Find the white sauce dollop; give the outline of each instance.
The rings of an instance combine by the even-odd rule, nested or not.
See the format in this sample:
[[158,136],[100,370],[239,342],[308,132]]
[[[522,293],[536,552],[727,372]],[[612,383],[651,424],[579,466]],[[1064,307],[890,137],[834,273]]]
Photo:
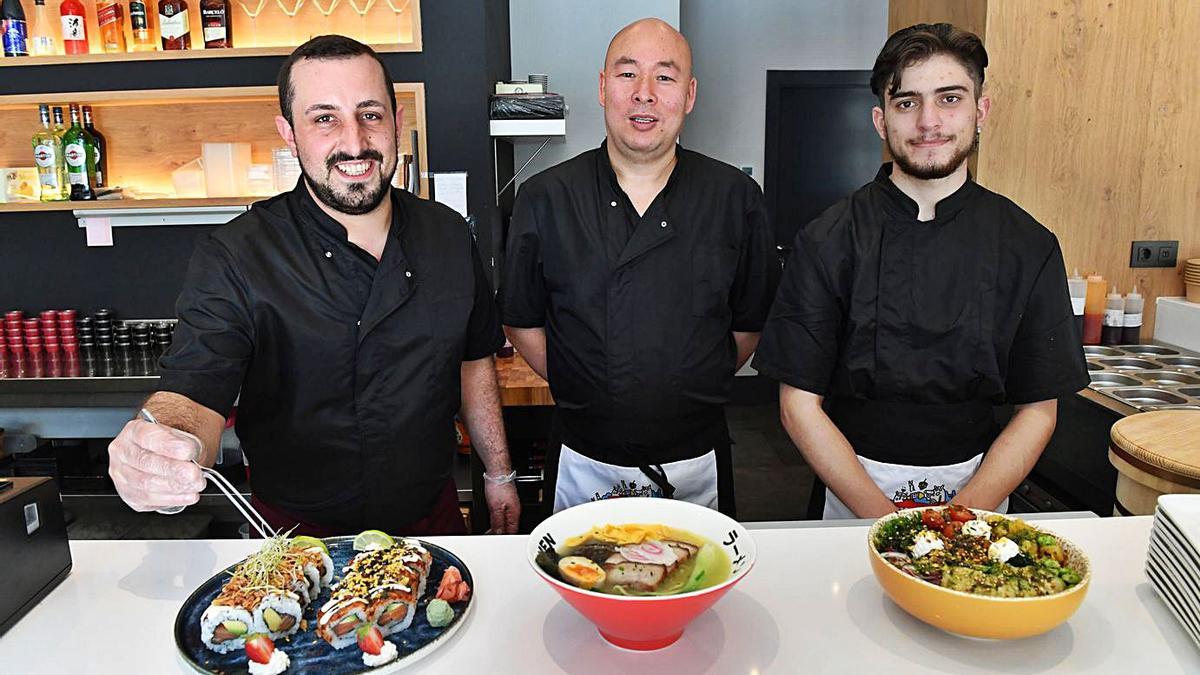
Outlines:
[[380,654],[374,655],[364,652],[362,654],[364,666],[372,667],[380,666],[387,663],[397,658],[398,652],[396,645],[394,643],[385,640],[382,647]]
[[285,671],[290,666],[290,660],[287,654],[279,649],[274,649],[268,663],[264,664],[259,663],[251,659],[249,661],[249,671],[251,675],[277,675]]
[[1002,537],[994,542],[989,546],[988,553],[989,558],[1004,563],[1021,552],[1020,547],[1014,542],[1006,537]]
[[964,523],[962,530],[962,534],[970,536],[983,537],[990,537],[991,531],[991,526],[983,520],[976,519]]
[[917,535],[911,548],[914,558],[920,558],[935,550],[944,549],[944,543],[939,534],[931,530],[924,530]]

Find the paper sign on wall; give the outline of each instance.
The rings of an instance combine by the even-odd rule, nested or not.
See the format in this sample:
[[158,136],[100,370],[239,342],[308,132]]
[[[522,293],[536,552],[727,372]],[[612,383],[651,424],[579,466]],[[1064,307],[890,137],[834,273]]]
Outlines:
[[111,222],[110,218],[104,217],[80,218],[85,230],[87,246],[91,247],[104,246],[113,246],[113,240]]
[[467,172],[444,172],[433,174],[433,184],[435,200],[459,212],[465,219],[468,215],[467,196]]

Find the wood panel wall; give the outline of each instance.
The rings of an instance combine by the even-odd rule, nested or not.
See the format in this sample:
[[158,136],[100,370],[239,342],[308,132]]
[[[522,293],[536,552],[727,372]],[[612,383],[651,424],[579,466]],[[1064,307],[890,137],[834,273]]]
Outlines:
[[[1183,294],[1182,261],[1200,254],[1200,72],[1200,2],[1164,0],[1002,0],[988,4],[986,42],[991,64],[986,83],[994,105],[981,142],[978,176],[980,183],[1013,199],[1059,236],[1068,268],[1100,272],[1124,293],[1136,282],[1148,299],[1143,339],[1152,337],[1155,297]],[[1137,239],[1179,239],[1181,265],[1173,269],[1130,269],[1130,242]]]

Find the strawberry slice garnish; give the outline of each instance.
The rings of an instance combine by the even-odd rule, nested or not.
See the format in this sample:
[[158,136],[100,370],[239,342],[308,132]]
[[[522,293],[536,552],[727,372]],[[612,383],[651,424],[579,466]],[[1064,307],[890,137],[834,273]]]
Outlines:
[[382,633],[376,625],[372,624],[365,624],[358,629],[356,634],[358,645],[363,652],[373,655],[379,655],[383,649],[384,639]]
[[257,633],[245,637],[245,649],[249,658],[254,661],[261,664],[268,664],[275,649],[273,642],[268,635],[261,633]]

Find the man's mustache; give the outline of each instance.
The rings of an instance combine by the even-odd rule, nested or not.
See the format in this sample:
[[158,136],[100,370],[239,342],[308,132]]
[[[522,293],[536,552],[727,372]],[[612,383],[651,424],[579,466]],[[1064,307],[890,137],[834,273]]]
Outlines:
[[338,163],[368,160],[374,160],[382,164],[383,162],[383,156],[379,151],[373,150],[365,150],[357,156],[353,156],[346,153],[339,152],[328,157],[326,161],[327,169],[332,170]]

